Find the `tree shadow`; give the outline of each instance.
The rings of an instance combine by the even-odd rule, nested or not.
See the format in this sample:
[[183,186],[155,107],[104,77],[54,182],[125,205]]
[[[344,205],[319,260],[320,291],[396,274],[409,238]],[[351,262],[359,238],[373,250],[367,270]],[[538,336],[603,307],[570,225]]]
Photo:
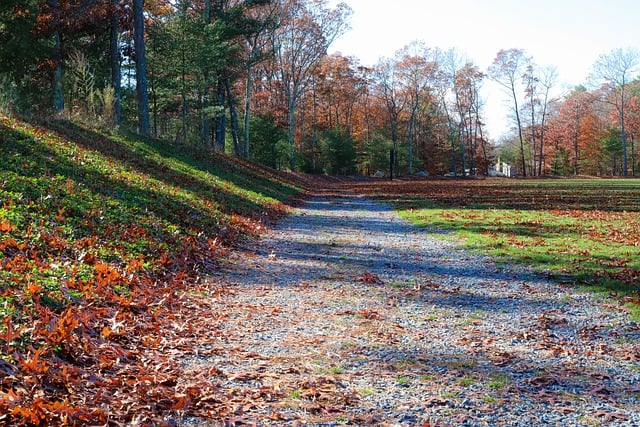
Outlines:
[[[196,150],[190,147],[179,147],[154,139],[130,135],[127,137],[136,142],[135,148],[129,144],[125,144],[113,137],[106,136],[66,121],[54,121],[49,124],[48,129],[84,148],[101,153],[109,158],[116,160],[159,181],[184,189],[195,194],[205,194],[213,199],[220,198],[224,201],[219,207],[223,212],[248,215],[265,210],[264,205],[256,202],[246,195],[232,191],[233,187],[255,192],[282,201],[296,194],[299,190],[295,187],[294,180],[270,170],[239,162],[207,150]],[[172,160],[169,162],[160,162],[157,157]]]

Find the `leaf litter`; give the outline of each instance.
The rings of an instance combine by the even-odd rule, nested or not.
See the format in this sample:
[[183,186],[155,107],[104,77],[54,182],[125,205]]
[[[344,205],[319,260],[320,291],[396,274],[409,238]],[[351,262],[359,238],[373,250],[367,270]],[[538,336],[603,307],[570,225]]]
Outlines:
[[385,204],[346,193],[312,198],[260,240],[234,253],[224,272],[210,279],[201,295],[190,294],[193,309],[185,320],[192,333],[181,341],[193,351],[175,360],[190,374],[177,380],[186,399],[195,394],[192,389],[208,384],[211,395],[196,402],[175,421],[180,425],[328,426],[333,425],[427,426],[466,425],[640,425],[639,325],[629,320],[624,311],[607,307],[590,295],[556,285],[526,270],[496,265],[488,258],[467,253],[454,242],[438,239],[404,222]]

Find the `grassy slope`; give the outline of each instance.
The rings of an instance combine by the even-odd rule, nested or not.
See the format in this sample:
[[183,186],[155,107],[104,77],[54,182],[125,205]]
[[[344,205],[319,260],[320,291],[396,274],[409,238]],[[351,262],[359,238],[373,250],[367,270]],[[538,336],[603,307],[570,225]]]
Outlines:
[[[133,384],[122,376],[122,368],[114,365],[125,359],[129,370],[144,378],[149,367],[141,365],[140,346],[152,347],[176,309],[178,290],[195,288],[203,276],[216,267],[216,261],[227,248],[243,236],[261,231],[262,220],[286,211],[285,202],[300,192],[300,181],[251,164],[208,153],[191,152],[159,141],[128,136],[107,136],[64,122],[54,122],[43,128],[0,116],[0,422],[43,424],[105,424],[107,418],[130,423],[132,411],[116,399],[94,397],[97,389],[125,392]],[[161,417],[164,411],[185,410],[186,400],[197,401],[197,395],[170,400],[165,407],[149,408],[150,417]],[[160,379],[136,386],[144,390],[140,395],[151,396],[167,387]]]

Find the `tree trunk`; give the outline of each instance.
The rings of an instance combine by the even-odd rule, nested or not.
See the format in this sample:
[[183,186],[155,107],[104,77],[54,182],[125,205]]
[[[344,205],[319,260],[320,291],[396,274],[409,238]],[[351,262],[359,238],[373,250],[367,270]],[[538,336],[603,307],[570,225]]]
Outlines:
[[[202,118],[202,140],[205,146],[208,146],[210,141],[211,127],[211,122],[209,110],[210,104],[210,94],[209,73],[206,69],[203,75],[204,81],[203,108],[204,114]],[[212,15],[211,0],[205,0],[204,5],[204,17],[203,17],[205,25],[209,25],[212,20]]]
[[627,142],[624,119],[624,95],[621,102],[620,116],[621,130],[621,135],[623,154],[623,176],[628,177],[628,163]]
[[217,104],[219,108],[217,114],[216,120],[215,143],[215,149],[220,152],[225,152],[226,117],[225,110],[225,90],[222,76],[219,75],[217,85]]
[[57,0],[51,0],[49,4],[52,10],[54,17],[54,25],[55,31],[53,35],[54,39],[53,62],[54,60],[55,66],[52,78],[52,88],[53,92],[52,103],[53,110],[55,114],[60,114],[64,109],[63,77],[62,39],[59,31],[58,30],[57,5]]
[[512,94],[514,101],[514,110],[516,117],[520,146],[521,165],[523,177],[526,177],[527,173],[526,172],[526,165],[524,144],[524,140],[522,132],[522,125],[520,117],[518,105],[517,98],[515,91],[515,88],[512,84]]
[[150,104],[152,120],[153,132],[154,137],[159,137],[158,124],[158,102],[157,104],[158,99],[157,92],[155,86],[155,79],[152,78],[150,82]]
[[482,125],[481,124],[477,127],[479,128],[480,141],[482,149],[483,154],[484,168],[484,174],[485,176],[489,176],[489,160],[487,151],[486,142],[483,135]]
[[542,176],[543,173],[544,155],[545,133],[546,121],[547,116],[548,96],[549,90],[547,89],[544,102],[540,126],[541,126],[539,142],[538,172],[538,176]]
[[184,50],[182,52],[182,59],[181,82],[181,98],[182,102],[181,117],[181,136],[183,144],[187,142],[187,138],[188,134],[187,129],[188,105],[187,93],[186,82],[186,56]]
[[113,0],[114,10],[111,20],[110,50],[111,52],[111,85],[114,91],[114,115],[113,120],[115,125],[119,125],[121,121],[121,59],[119,43],[119,15],[116,9],[118,0]]
[[295,151],[295,101],[291,96],[289,104],[289,119],[288,136],[290,147],[290,152],[289,165],[291,170],[294,171],[296,166]]
[[235,154],[239,157],[243,157],[244,149],[243,151],[244,144],[240,137],[237,109],[231,92],[231,87],[229,79],[225,77],[224,84],[227,98],[227,102],[229,109],[229,113],[231,124],[231,130],[234,147]]
[[636,164],[635,151],[633,134],[630,135],[631,155],[631,172],[632,176],[636,176],[636,169],[635,171]]
[[148,99],[148,86],[146,66],[146,59],[144,33],[144,23],[143,6],[144,0],[133,0],[134,47],[136,54],[136,87],[137,99],[138,121],[139,133],[145,136],[150,135],[149,97]]
[[534,105],[533,96],[532,94],[531,109],[531,137],[533,158],[532,161],[532,176],[536,176],[536,156],[537,150],[535,134],[535,112]]
[[202,133],[201,131],[202,140],[205,146],[208,146],[210,141],[211,128],[210,109],[210,101],[211,93],[209,85],[209,73],[205,71],[204,76],[204,82],[205,82],[202,106],[204,113],[202,119]]
[[249,158],[250,148],[250,120],[251,110],[250,112],[251,105],[252,83],[251,68],[250,65],[247,69],[246,88],[245,96],[244,115],[244,139],[245,137],[244,156],[245,158]]
[[578,176],[579,172],[579,168],[578,164],[579,158],[579,135],[581,124],[581,118],[580,118],[578,105],[576,103],[575,107],[576,113],[576,120],[574,134],[574,175]]
[[459,127],[460,140],[461,162],[461,173],[463,177],[466,176],[466,142],[465,144],[466,136],[466,128],[464,124],[464,120],[461,120]]
[[62,52],[62,45],[60,33],[56,31],[54,35],[55,40],[54,55],[55,68],[53,74],[53,105],[54,113],[57,114],[61,113],[64,109],[63,77]]
[[413,175],[413,149],[415,133],[415,126],[417,105],[414,105],[411,112],[409,125],[408,146],[408,156],[409,176]]

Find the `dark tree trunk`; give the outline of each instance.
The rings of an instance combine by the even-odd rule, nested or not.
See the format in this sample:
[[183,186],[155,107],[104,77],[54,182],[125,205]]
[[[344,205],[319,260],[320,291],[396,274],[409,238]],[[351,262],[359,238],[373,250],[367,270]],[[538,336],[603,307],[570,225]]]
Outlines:
[[215,148],[217,151],[224,152],[225,150],[226,119],[225,108],[225,91],[223,79],[221,76],[218,78],[217,89],[217,100],[218,110],[216,119],[215,142]]
[[52,82],[53,97],[52,102],[53,110],[55,114],[61,113],[64,109],[63,77],[62,39],[61,35],[58,28],[57,7],[57,0],[51,0],[49,4],[52,10],[54,17],[54,34],[53,32],[54,41],[53,60],[55,64],[55,67],[53,71]]
[[120,124],[121,120],[121,60],[119,42],[119,15],[117,9],[118,0],[113,0],[114,10],[111,19],[111,35],[110,39],[111,63],[111,84],[114,91],[114,115],[113,120],[116,125]]
[[234,147],[235,154],[240,157],[244,157],[244,144],[240,136],[238,118],[237,110],[231,91],[231,87],[229,79],[225,77],[224,82],[225,90],[227,98],[227,102],[229,109],[230,118],[231,124],[231,130]]
[[136,88],[137,96],[138,124],[139,132],[143,135],[150,135],[150,118],[149,109],[148,86],[146,67],[146,59],[144,33],[144,23],[143,6],[144,0],[133,0],[134,43],[136,63]]

